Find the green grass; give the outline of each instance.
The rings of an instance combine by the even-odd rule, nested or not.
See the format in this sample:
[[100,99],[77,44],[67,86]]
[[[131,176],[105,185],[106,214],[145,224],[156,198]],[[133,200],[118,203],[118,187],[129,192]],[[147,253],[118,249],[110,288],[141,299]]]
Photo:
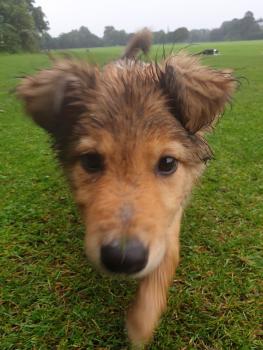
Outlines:
[[[0,322],[0,350],[15,349],[125,349],[128,345],[123,328],[124,312],[131,299],[136,285],[134,281],[118,280],[99,275],[87,262],[83,250],[83,230],[70,194],[58,166],[51,153],[47,136],[23,116],[21,106],[8,91],[16,85],[18,77],[50,64],[45,54],[0,55]],[[246,77],[234,101],[232,110],[228,109],[213,135],[209,137],[217,159],[210,163],[201,184],[194,192],[191,203],[186,211],[182,232],[181,262],[169,295],[169,307],[149,349],[188,349],[213,350],[240,349],[244,350],[263,349],[262,330],[259,325],[262,320],[262,291],[263,171],[263,42],[214,43],[189,47],[190,51],[197,52],[206,47],[217,47],[223,55],[203,59],[206,63],[218,67],[230,67],[236,71],[236,75]],[[122,48],[102,48],[88,50],[75,50],[74,54],[102,64],[111,59],[117,58]]]

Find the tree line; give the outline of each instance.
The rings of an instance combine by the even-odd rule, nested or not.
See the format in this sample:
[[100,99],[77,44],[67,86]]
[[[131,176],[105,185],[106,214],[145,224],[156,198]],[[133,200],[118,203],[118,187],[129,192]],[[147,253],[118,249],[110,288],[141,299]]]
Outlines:
[[[185,27],[181,27],[174,30],[166,32],[163,30],[153,32],[153,42],[156,44],[192,42],[220,41],[243,40],[252,40],[263,39],[263,19],[256,20],[252,11],[247,11],[243,18],[223,22],[220,27],[212,30],[206,29],[199,29],[189,30]],[[87,27],[82,26],[79,30],[73,30],[68,33],[64,33],[54,39],[47,33],[43,38],[42,44],[45,49],[59,49],[74,48],[91,47],[106,46],[125,45],[131,37],[132,33],[127,33],[123,30],[117,30],[112,26],[105,26],[103,37],[101,38],[91,33]]]
[[[82,26],[78,29],[73,30],[67,33],[63,33],[57,37],[53,37],[48,33],[49,25],[41,8],[34,5],[35,0],[0,0],[0,51],[16,52],[21,51],[36,51],[40,49],[56,49],[83,48],[120,45],[125,45],[133,34],[122,30],[118,30],[111,26],[105,26],[103,37],[99,37],[91,32],[86,26]],[[208,29],[199,29],[189,30],[185,27],[181,27],[171,31],[167,31],[161,30],[153,32],[153,42],[156,44],[216,41],[245,40],[263,39],[263,19],[256,20],[252,11],[247,11],[241,20],[236,18],[230,21],[226,21],[218,28],[210,30]]]

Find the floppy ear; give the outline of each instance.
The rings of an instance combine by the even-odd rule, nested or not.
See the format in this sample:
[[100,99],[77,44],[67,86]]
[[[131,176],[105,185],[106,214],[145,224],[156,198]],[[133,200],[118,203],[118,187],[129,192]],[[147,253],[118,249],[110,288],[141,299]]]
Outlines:
[[231,99],[236,87],[236,80],[229,71],[220,71],[208,67],[202,66],[197,58],[181,54],[171,58],[166,61],[161,74],[159,74],[159,82],[166,95],[168,96],[168,101],[171,111],[184,127],[188,131],[193,134],[199,131],[207,130],[212,125],[214,121],[224,110],[225,106]]
[[66,60],[57,63],[50,69],[41,71],[35,75],[24,78],[16,90],[17,96],[24,101],[25,105],[26,111],[38,125],[50,133],[56,136],[59,131],[75,121],[73,120],[85,110],[88,99],[92,89],[94,90],[96,83],[96,69],[86,64],[71,60]]

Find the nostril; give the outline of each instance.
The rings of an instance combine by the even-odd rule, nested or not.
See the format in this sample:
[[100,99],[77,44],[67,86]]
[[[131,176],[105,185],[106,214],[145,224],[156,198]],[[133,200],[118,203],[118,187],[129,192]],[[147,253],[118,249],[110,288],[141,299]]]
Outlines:
[[146,265],[148,258],[148,249],[137,239],[130,239],[125,242],[125,244],[118,240],[114,240],[109,244],[101,246],[101,260],[103,264],[109,271],[117,273],[123,273],[130,274],[138,272],[143,269]]

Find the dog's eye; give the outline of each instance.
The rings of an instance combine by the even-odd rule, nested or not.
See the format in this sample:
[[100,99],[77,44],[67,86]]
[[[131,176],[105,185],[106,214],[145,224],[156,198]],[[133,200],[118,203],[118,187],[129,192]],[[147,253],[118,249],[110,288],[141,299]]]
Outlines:
[[161,175],[169,175],[173,174],[176,170],[177,168],[178,162],[174,157],[168,156],[163,156],[165,157],[161,157],[158,163],[157,168],[157,173]]
[[98,153],[94,153],[96,152],[92,153],[82,154],[80,158],[82,166],[87,172],[92,173],[100,172],[104,170],[104,161],[103,156]]

